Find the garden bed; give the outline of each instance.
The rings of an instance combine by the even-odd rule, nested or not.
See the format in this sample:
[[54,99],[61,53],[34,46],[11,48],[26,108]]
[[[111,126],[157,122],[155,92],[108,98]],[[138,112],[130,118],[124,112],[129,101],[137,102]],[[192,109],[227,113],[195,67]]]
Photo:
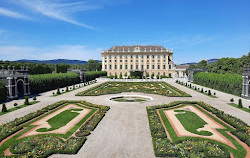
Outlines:
[[[149,122],[155,154],[156,156],[165,157],[205,157],[230,157],[230,153],[235,157],[245,157],[249,152],[250,141],[249,143],[250,127],[246,124],[238,119],[231,116],[202,102],[196,102],[184,101],[182,102],[175,102],[165,105],[147,107]],[[234,138],[231,134],[234,134],[239,140]],[[185,121],[192,121],[191,125]]]
[[80,96],[96,96],[108,94],[115,94],[125,92],[139,92],[155,94],[163,95],[171,97],[191,97],[190,95],[165,82],[107,82],[102,84],[101,84],[82,92],[81,92],[75,95]]
[[47,157],[53,154],[75,154],[80,148],[86,140],[86,136],[90,134],[104,116],[109,107],[106,106],[96,105],[83,101],[60,101],[60,102],[50,105],[38,111],[17,119],[11,122],[4,124],[0,126],[0,136],[1,140],[0,145],[0,155],[1,157],[5,156],[16,157],[24,156],[29,157]]

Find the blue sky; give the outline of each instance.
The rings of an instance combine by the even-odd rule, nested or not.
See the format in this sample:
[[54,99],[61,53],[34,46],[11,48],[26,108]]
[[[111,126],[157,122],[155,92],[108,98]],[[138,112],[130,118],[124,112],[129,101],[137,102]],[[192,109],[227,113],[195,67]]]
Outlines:
[[227,57],[239,57],[250,52],[250,0],[0,0],[0,60],[37,59],[58,59],[58,58],[83,60],[94,59],[101,59],[101,50],[110,48],[113,45],[161,45],[174,51],[174,61],[178,64],[188,62],[198,61],[205,59]]

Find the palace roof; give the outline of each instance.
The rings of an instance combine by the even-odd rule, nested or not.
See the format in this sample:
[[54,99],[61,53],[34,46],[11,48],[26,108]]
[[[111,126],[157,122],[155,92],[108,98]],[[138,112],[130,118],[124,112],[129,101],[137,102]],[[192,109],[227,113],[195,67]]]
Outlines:
[[168,52],[172,53],[172,50],[169,50],[163,47],[164,46],[150,45],[136,45],[132,46],[113,46],[109,49],[105,51],[102,52]]

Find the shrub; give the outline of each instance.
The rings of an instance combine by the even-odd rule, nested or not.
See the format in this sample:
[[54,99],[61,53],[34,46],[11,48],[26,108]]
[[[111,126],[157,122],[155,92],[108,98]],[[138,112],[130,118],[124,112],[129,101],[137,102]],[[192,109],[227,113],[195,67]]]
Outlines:
[[4,102],[2,105],[2,112],[7,112],[8,111],[6,106]]
[[[86,82],[90,81],[102,76],[107,76],[107,72],[105,71],[90,71],[86,72]],[[110,74],[110,78],[113,78],[112,74],[111,76]],[[78,77],[79,79],[79,76]]]
[[17,105],[18,107],[18,103],[14,103],[15,108]]
[[210,89],[208,92],[209,97],[210,96],[212,95]]
[[203,93],[204,92],[202,87],[201,92]]
[[194,83],[208,87],[222,91],[228,93],[240,96],[242,91],[242,76],[238,74],[223,74],[213,73],[199,72],[194,75]]
[[67,85],[66,88],[66,92],[70,91],[69,90]]
[[216,92],[214,92],[214,97],[216,94]]
[[242,101],[240,98],[238,102],[238,107],[241,108],[243,108]]
[[[60,90],[61,89],[57,88],[57,93],[55,94],[59,95],[60,94]],[[74,87],[74,86],[73,85],[73,87]]]
[[27,96],[25,96],[24,106],[25,105],[30,105],[29,101],[29,97]]
[[7,98],[6,88],[2,81],[0,81],[0,103],[3,102],[5,102]]
[[234,102],[234,99],[232,98],[231,97],[230,102]]
[[33,99],[35,102],[37,100],[36,96],[34,96]]

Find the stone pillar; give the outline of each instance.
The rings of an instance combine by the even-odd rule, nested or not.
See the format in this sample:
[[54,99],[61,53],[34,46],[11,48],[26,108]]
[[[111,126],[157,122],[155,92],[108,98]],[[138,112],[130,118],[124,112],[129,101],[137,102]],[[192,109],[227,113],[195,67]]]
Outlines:
[[246,80],[244,81],[246,81],[245,86],[245,95],[248,96],[249,96],[249,91],[248,87],[249,89],[248,81],[249,83],[249,78],[250,77],[246,76]]
[[246,80],[245,76],[242,76],[243,80],[242,87],[242,94],[244,97],[245,93],[245,84]]
[[8,90],[9,96],[7,97],[11,98],[14,98],[12,91],[12,79],[14,78],[11,77],[7,77],[8,83],[7,88],[8,86]]
[[13,97],[17,98],[18,97],[17,92],[17,77],[14,77],[15,83],[15,96]]

